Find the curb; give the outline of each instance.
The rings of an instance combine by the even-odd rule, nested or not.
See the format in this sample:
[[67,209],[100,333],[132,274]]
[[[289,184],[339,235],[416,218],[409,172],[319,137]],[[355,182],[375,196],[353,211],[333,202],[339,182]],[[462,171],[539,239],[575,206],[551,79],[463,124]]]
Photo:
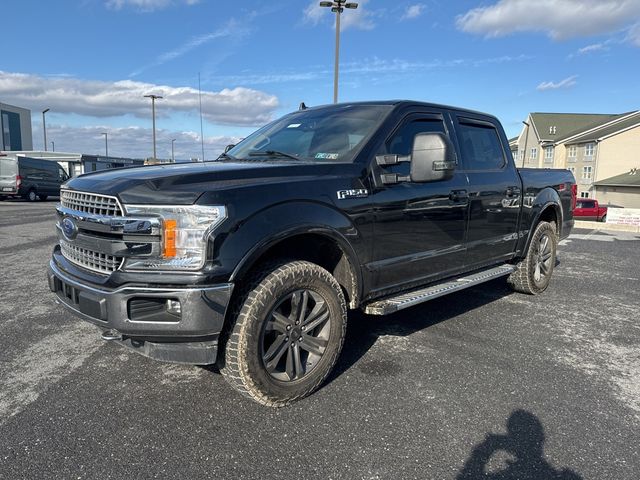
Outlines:
[[636,233],[640,233],[640,226],[635,225],[613,224],[591,221],[583,221],[575,220],[574,228],[579,229],[605,230],[616,231],[623,231]]

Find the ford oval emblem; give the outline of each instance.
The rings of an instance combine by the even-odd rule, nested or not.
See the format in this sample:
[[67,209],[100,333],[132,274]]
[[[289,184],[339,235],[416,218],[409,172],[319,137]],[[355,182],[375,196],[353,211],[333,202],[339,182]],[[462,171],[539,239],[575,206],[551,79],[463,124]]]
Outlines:
[[78,232],[78,228],[74,220],[70,217],[65,217],[62,221],[61,226],[64,237],[68,240],[74,240],[77,236]]

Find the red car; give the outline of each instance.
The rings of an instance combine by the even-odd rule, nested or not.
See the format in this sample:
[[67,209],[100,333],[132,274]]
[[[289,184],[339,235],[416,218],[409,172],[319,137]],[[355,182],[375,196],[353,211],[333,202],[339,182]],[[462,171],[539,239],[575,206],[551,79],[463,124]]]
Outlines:
[[573,214],[576,220],[588,220],[605,222],[607,214],[607,206],[600,206],[596,199],[579,198],[576,203],[576,207]]

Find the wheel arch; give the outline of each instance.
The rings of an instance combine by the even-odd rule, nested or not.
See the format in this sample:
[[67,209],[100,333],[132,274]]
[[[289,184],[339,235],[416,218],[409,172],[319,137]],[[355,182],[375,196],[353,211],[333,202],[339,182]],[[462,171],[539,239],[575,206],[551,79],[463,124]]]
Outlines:
[[527,234],[521,237],[521,242],[518,249],[518,257],[524,256],[528,250],[536,227],[541,221],[546,221],[550,223],[555,223],[555,228],[558,238],[560,238],[563,221],[563,215],[560,198],[557,191],[551,188],[546,188],[539,192],[529,208],[529,215],[523,220],[529,224],[528,230],[522,232]]
[[360,291],[362,284],[361,273],[356,254],[347,240],[337,231],[326,226],[301,225],[281,232],[256,244],[242,259],[233,271],[230,280],[235,283],[241,282],[255,269],[266,262],[273,261],[280,259],[305,260],[315,263],[329,271],[336,279],[343,289],[350,308],[358,308],[361,296]]

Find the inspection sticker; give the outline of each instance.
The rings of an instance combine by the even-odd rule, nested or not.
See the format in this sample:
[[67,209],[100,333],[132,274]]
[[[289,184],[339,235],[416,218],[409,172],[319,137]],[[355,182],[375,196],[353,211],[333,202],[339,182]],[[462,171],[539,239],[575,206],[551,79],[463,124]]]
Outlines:
[[339,154],[337,153],[316,153],[315,158],[320,159],[329,159],[334,160],[339,158]]

